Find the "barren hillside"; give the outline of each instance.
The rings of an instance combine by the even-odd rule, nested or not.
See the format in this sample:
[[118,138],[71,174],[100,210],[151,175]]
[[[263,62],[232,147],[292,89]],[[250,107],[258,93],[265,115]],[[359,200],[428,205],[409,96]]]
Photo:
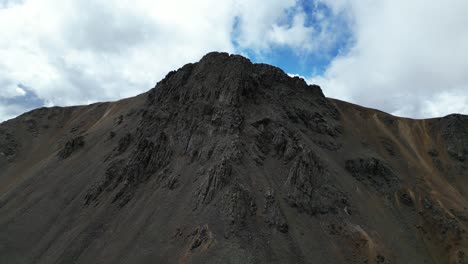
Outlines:
[[253,64],[242,56],[210,52],[198,62],[171,72],[150,91],[139,96],[115,102],[63,108],[41,108],[0,124],[0,263],[465,263],[468,259],[468,238],[466,233],[468,220],[468,116],[459,115],[423,120],[406,119],[325,97],[319,86],[308,85],[300,78],[291,78],[278,68],[269,65]]

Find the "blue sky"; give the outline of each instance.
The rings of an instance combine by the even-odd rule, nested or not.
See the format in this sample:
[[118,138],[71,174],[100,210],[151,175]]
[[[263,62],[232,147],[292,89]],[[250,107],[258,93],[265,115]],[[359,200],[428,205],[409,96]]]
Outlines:
[[63,106],[121,99],[147,91],[170,70],[176,69],[189,62],[195,62],[209,51],[223,51],[242,54],[257,62],[273,64],[288,73],[302,76],[309,83],[319,84],[326,95],[403,116],[421,118],[440,116],[452,113],[468,113],[468,31],[465,27],[468,23],[468,0],[407,1],[403,0],[206,0],[193,1],[189,0],[68,0],[0,0],[0,118],[0,122],[36,107],[58,105]]
[[295,74],[302,76],[319,76],[323,74],[333,59],[339,54],[341,49],[346,47],[346,43],[339,43],[330,50],[324,51],[320,53],[298,52],[291,48],[282,46],[277,46],[266,52],[260,54],[248,49],[239,49],[239,53],[243,54],[250,58],[254,63],[265,63],[277,66],[281,68],[288,73]]
[[[321,31],[327,30],[321,27],[321,21],[317,19],[316,13],[324,14],[321,20],[332,21],[335,27],[339,27],[339,31],[334,32],[333,38],[337,38],[330,45],[319,47],[316,51],[311,51],[296,49],[286,45],[277,44],[268,49],[258,52],[255,50],[236,46],[235,34],[233,38],[233,44],[238,52],[247,55],[252,61],[271,64],[279,67],[290,73],[310,77],[323,75],[325,71],[333,60],[335,58],[341,54],[346,54],[353,42],[352,33],[347,22],[343,17],[334,15],[331,9],[327,5],[313,1],[298,1],[296,8],[287,13],[285,20],[280,23],[290,27],[297,7],[307,14],[304,26],[309,27],[313,27]],[[234,33],[236,30],[236,24],[234,24]]]

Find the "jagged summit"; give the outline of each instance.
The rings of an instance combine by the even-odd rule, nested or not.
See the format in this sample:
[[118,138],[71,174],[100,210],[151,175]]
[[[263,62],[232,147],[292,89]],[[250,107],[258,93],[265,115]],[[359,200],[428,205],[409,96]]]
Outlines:
[[467,260],[468,177],[468,119],[464,116],[454,115],[439,119],[415,120],[395,117],[382,112],[326,98],[318,86],[308,85],[299,77],[290,77],[278,68],[263,64],[254,64],[242,56],[210,52],[199,61],[171,72],[148,93],[116,102],[64,108],[42,108],[0,124],[0,257],[2,263],[351,263],[462,263]]
[[252,65],[252,62],[247,58],[237,54],[230,54],[226,52],[220,52],[214,51],[206,54],[201,58],[200,63],[214,63],[222,61],[228,61],[228,60],[232,62],[235,61],[240,64],[245,64]]
[[176,71],[172,71],[161,81],[156,86],[151,96],[162,98],[159,100],[166,100],[171,97],[175,97],[184,99],[188,96],[192,98],[201,98],[208,101],[219,100],[229,104],[239,104],[241,99],[254,99],[268,92],[268,96],[280,96],[285,93],[309,93],[323,97],[320,87],[316,85],[307,85],[303,79],[298,77],[290,77],[280,69],[271,65],[261,64],[252,64],[250,60],[239,55],[230,55],[227,53],[211,52],[204,56],[199,62],[186,65]]

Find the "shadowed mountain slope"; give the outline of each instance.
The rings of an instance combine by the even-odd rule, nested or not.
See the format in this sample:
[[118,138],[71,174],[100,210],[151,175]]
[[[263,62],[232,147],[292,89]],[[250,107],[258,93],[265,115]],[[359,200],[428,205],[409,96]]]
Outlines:
[[468,116],[459,115],[423,120],[406,119],[325,97],[319,86],[307,85],[301,78],[292,78],[276,67],[253,63],[241,56],[210,52],[197,63],[187,65],[170,73],[146,94],[116,102],[61,108],[41,108],[0,124],[0,263],[464,263],[468,249],[467,231],[468,217]]

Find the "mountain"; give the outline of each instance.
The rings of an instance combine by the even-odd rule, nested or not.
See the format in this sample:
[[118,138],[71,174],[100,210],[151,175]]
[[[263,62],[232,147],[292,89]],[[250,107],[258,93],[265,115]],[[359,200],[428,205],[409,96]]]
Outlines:
[[0,263],[465,263],[468,259],[468,178],[468,116],[457,115],[421,120],[396,117],[379,111],[324,97],[319,86],[306,84],[302,78],[288,76],[280,69],[269,65],[252,63],[244,57],[222,53],[209,53],[196,63],[188,64],[169,74],[147,93],[117,102],[99,103],[88,106],[41,108],[0,124]]

